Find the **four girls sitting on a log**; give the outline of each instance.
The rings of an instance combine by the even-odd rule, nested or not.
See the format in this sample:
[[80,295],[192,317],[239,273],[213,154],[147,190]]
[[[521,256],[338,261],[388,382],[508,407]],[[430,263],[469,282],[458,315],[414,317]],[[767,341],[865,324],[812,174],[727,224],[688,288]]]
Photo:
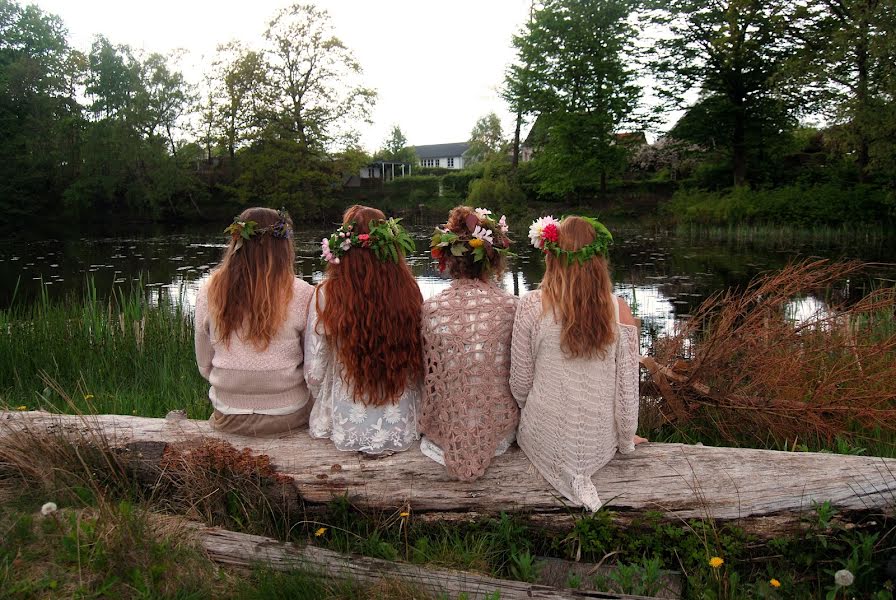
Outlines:
[[316,289],[295,276],[292,222],[287,214],[263,208],[246,209],[226,230],[232,236],[222,262],[200,288],[196,305],[196,353],[200,372],[211,383],[209,397],[215,409],[210,421],[217,430],[240,435],[277,436],[308,426],[312,437],[330,438],[338,449],[376,453],[407,450],[422,432],[421,452],[443,465],[458,480],[474,480],[484,473],[493,458],[505,452],[515,439],[539,472],[566,498],[595,511],[601,503],[590,477],[617,452],[630,452],[642,439],[635,436],[638,412],[638,344],[634,318],[623,300],[614,297],[606,259],[611,234],[593,218],[567,217],[560,223],[548,216],[533,223],[529,233],[533,245],[545,253],[546,271],[539,289],[519,299],[497,287],[510,242],[504,216],[496,221],[488,210],[459,206],[451,211],[447,223],[432,235],[431,254],[453,279],[450,287],[425,302],[405,260],[415,244],[397,221],[370,207],[354,206],[347,210],[338,231],[322,241],[322,258],[328,263],[324,279]]

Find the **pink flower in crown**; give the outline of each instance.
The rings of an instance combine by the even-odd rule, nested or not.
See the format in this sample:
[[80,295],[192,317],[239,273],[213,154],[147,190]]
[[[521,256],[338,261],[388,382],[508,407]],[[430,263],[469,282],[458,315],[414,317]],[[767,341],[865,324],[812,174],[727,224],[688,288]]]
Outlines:
[[338,264],[339,259],[334,256],[330,247],[328,238],[323,238],[321,244],[322,251],[321,258],[330,263],[334,264]]
[[559,230],[556,224],[550,223],[545,226],[542,232],[542,238],[546,241],[556,243],[559,238]]
[[493,235],[492,231],[488,229],[483,228],[480,226],[476,226],[476,227],[472,234],[473,238],[482,240],[483,242],[487,242],[494,245]]
[[482,208],[476,208],[474,211],[477,216],[480,220],[484,220],[487,216],[493,214],[490,210]]
[[344,251],[348,251],[351,247],[351,240],[350,238],[346,238],[341,242],[340,247],[340,249]]
[[508,232],[509,228],[506,222],[506,215],[502,215],[498,223],[500,228],[501,232],[506,234]]
[[361,242],[363,246],[368,246],[370,237],[369,234],[360,234],[358,237],[359,241]]

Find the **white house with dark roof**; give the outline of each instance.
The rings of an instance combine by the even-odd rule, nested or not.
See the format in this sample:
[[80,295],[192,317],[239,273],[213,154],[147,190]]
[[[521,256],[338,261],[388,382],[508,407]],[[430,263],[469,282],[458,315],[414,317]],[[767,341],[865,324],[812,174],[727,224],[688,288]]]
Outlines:
[[415,146],[414,150],[419,161],[419,166],[424,167],[438,167],[450,169],[462,169],[465,165],[467,160],[465,155],[470,145],[467,141],[459,143],[453,143]]

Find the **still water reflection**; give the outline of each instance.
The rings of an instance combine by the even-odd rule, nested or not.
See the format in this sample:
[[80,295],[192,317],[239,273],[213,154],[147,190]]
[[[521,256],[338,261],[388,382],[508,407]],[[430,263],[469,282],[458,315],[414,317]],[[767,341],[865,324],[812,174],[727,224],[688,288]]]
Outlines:
[[[109,295],[114,288],[142,281],[154,303],[164,299],[192,306],[197,287],[219,261],[227,240],[218,231],[181,234],[7,242],[0,244],[0,276],[4,283],[0,293],[0,309],[34,301],[42,283],[50,297],[82,293],[87,276],[91,277],[101,298]],[[758,273],[783,266],[791,259],[815,255],[836,258],[848,257],[871,261],[889,261],[894,254],[893,241],[868,247],[828,245],[823,248],[806,244],[719,243],[707,240],[656,233],[634,225],[614,227],[615,244],[610,251],[616,293],[626,298],[643,322],[642,346],[648,346],[655,335],[669,330],[711,294],[731,286],[744,285]],[[519,255],[511,259],[501,285],[519,296],[536,287],[543,276],[543,258],[526,244],[525,234],[519,232],[514,250]],[[322,276],[319,240],[330,231],[309,229],[296,233],[297,272],[310,283],[318,283]],[[420,252],[409,260],[424,297],[430,297],[448,285],[424,251],[428,246],[429,228],[412,228]],[[791,313],[803,320],[824,309],[822,298],[795,298]],[[894,280],[896,266],[881,266],[878,276]],[[862,295],[871,280],[851,286],[851,293]]]

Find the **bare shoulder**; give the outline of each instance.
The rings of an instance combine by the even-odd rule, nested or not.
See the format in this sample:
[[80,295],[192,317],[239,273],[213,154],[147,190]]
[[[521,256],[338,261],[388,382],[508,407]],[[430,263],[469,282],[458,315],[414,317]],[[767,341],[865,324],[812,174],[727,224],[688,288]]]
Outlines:
[[633,326],[637,326],[637,323],[627,302],[622,297],[616,297],[619,308],[619,319],[620,323]]

